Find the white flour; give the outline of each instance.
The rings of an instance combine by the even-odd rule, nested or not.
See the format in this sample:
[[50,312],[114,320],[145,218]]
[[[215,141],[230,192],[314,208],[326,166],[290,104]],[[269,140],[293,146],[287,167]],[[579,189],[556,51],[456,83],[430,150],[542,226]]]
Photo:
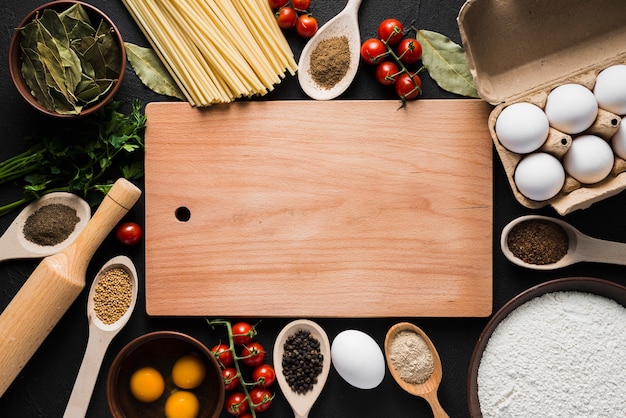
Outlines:
[[533,299],[514,310],[499,324],[490,337],[483,354],[477,375],[478,395],[483,417],[539,418],[558,417],[604,417],[611,418],[626,417],[626,308],[613,300],[589,293],[569,291],[549,293]]

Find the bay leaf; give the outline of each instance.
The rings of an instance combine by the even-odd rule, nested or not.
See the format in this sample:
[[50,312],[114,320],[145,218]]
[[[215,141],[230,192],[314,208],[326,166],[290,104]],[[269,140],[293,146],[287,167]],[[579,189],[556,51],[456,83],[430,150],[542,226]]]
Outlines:
[[36,51],[30,48],[26,49],[22,48],[22,59],[21,73],[32,94],[37,100],[41,104],[49,110],[53,110],[54,106],[53,99],[50,95],[46,77],[45,70]]
[[80,101],[86,105],[96,102],[99,98],[108,93],[117,80],[105,79],[93,79],[86,77],[84,77],[76,88],[75,94]]
[[432,79],[443,89],[450,92],[464,96],[478,98],[479,96],[476,90],[471,73],[467,64],[467,59],[463,48],[445,36],[436,32],[424,30],[419,30],[417,36],[423,50],[422,62]]
[[156,93],[181,99],[181,100],[187,100],[154,50],[150,48],[145,48],[131,43],[125,42],[124,44],[129,62],[142,83]]
[[69,17],[73,19],[79,20],[88,24],[91,25],[90,19],[84,7],[80,4],[74,4],[68,8],[63,11],[59,13],[59,17],[62,19],[66,17]]
[[121,68],[121,56],[119,48],[120,48],[115,38],[112,28],[106,21],[102,20],[99,25],[95,35],[97,42],[97,46],[100,54],[103,58],[105,63],[105,71],[106,77],[113,78],[118,78]]

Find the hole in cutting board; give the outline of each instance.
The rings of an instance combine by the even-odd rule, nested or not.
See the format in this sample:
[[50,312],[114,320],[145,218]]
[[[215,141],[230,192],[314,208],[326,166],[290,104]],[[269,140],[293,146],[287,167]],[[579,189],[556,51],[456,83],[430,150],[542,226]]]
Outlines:
[[175,214],[176,219],[182,222],[186,222],[190,220],[191,214],[190,210],[186,207],[180,207],[176,209]]

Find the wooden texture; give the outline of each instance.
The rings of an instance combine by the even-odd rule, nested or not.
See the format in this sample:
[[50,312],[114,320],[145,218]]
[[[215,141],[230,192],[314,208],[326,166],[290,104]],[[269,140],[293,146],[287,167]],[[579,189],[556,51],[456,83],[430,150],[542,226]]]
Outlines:
[[[475,99],[454,100],[421,100],[399,110],[399,101],[287,101],[241,102],[198,110],[185,103],[150,103],[147,108],[145,187],[146,221],[146,305],[148,314],[158,316],[350,317],[419,316],[450,317],[485,317],[492,312],[492,144],[487,125],[490,105]],[[179,207],[191,213],[187,221],[177,217]]]

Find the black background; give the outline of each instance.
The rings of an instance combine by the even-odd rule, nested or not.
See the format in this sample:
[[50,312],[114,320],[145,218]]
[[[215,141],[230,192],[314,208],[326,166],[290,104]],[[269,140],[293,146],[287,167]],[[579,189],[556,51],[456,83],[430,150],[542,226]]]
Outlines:
[[[93,257],[88,271],[86,288],[0,400],[0,417],[47,417],[62,416],[83,356],[87,341],[86,295],[92,279],[101,265],[115,255],[125,254],[134,259],[142,281],[144,268],[143,246],[123,248],[110,235]],[[381,346],[389,326],[406,319],[419,326],[429,335],[439,352],[443,365],[443,379],[439,392],[440,402],[452,418],[469,416],[467,401],[467,373],[473,349],[489,318],[414,318],[334,319],[315,319],[326,331],[331,341],[342,330],[354,328],[369,333]],[[534,212],[558,217],[550,207],[530,212],[514,199],[498,157],[494,151],[493,312],[523,290],[553,278],[580,276],[600,277],[624,284],[624,267],[582,264],[554,272],[533,272],[514,266],[505,260],[499,249],[499,235],[504,225],[517,216]],[[44,2],[33,0],[2,3],[0,12],[0,159],[5,159],[26,149],[24,136],[45,132],[53,132],[68,122],[61,122],[40,114],[25,103],[12,85],[7,66],[8,45],[13,30],[28,13]],[[387,371],[382,385],[372,390],[357,389],[344,382],[332,368],[327,385],[311,412],[310,417],[396,417],[433,416],[427,402],[402,391]],[[393,16],[409,26],[440,32],[457,43],[461,42],[456,19],[463,0],[427,0],[415,1],[363,0],[359,15],[362,40],[375,35],[378,22]],[[176,330],[185,332],[211,346],[219,339],[207,326],[203,318],[155,318],[146,316],[143,288],[131,321],[112,342],[104,360],[87,415],[91,417],[109,417],[104,386],[108,369],[116,353],[133,338],[153,330]],[[623,242],[626,237],[626,194],[621,194],[564,217],[587,235]],[[37,265],[37,260],[4,261],[0,266],[0,309],[4,309]],[[112,18],[126,41],[143,46],[150,46],[120,0],[88,0]],[[389,89],[376,84],[371,67],[361,67],[353,86],[339,99],[396,99]],[[171,100],[147,90],[128,65],[122,87],[115,98],[129,104],[136,97],[145,102]],[[310,100],[300,89],[295,77],[289,77],[262,100]],[[294,318],[266,319],[260,322],[258,339],[271,352],[274,339],[282,327]],[[321,25],[341,10],[346,1],[312,0],[311,10]],[[289,417],[294,415],[279,390],[272,406],[262,417]],[[425,75],[422,100],[437,98],[455,99],[460,97],[442,90]],[[0,188],[0,204],[20,196],[18,187],[7,185]],[[125,218],[143,224],[144,202],[142,198]],[[305,42],[292,34],[287,35],[297,60]],[[371,126],[383,135],[394,135],[393,126]],[[6,229],[17,212],[0,218],[0,228]],[[291,116],[295,126],[301,116],[295,103]],[[421,124],[418,117],[414,122],[417,133]],[[261,318],[245,318],[255,324]],[[248,289],[233,289],[234,293]]]

